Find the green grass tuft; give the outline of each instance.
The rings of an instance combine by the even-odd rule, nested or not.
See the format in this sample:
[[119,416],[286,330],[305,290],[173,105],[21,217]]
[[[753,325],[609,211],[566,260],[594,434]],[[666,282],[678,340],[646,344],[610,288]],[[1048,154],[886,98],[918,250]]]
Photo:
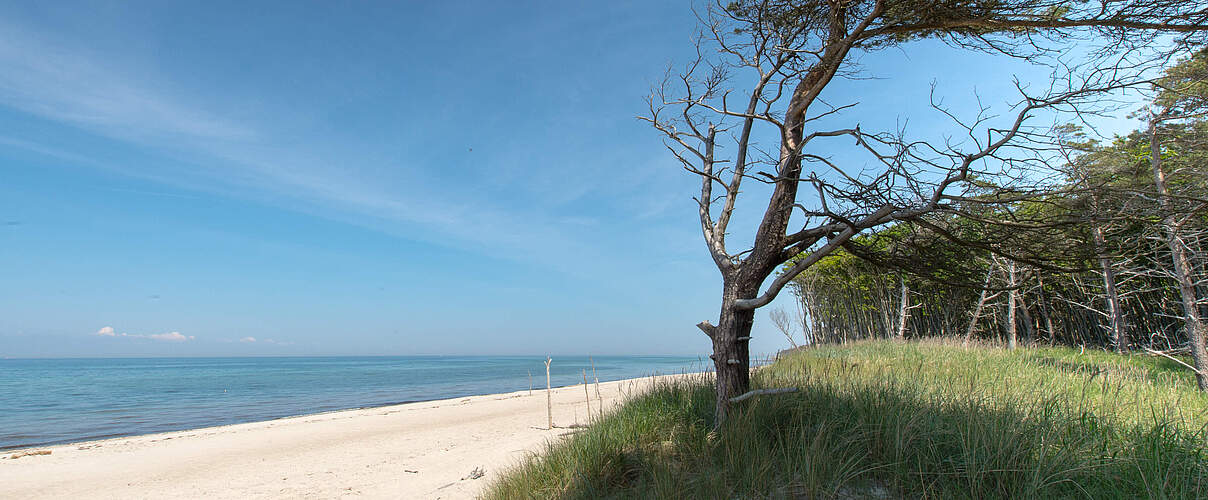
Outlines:
[[1205,448],[1208,396],[1196,392],[1192,376],[1169,360],[1063,348],[1003,349],[980,347],[966,349],[939,341],[911,342],[871,341],[796,351],[755,373],[756,387],[801,387],[798,393],[757,397],[740,404],[735,414],[717,434],[712,433],[713,391],[706,376],[663,382],[575,436],[526,461],[491,485],[487,498],[1201,498],[1208,497],[1208,459]]

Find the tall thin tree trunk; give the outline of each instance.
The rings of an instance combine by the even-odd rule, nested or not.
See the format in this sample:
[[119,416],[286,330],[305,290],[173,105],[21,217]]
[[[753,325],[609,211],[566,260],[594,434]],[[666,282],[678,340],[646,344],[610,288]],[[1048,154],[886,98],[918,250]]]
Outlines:
[[1018,299],[1018,286],[1016,274],[1016,263],[1013,261],[1008,264],[1008,277],[1010,289],[1008,296],[1007,331],[1008,348],[1012,350],[1016,349],[1017,345],[1016,306]]
[[1024,331],[1025,337],[1025,341],[1030,342],[1035,338],[1035,329],[1036,327],[1032,316],[1027,305],[1025,296],[1022,292],[1017,294],[1017,298],[1019,299],[1019,311],[1022,317],[1022,321],[1025,327]]
[[1108,308],[1110,330],[1114,346],[1117,353],[1122,353],[1129,350],[1129,341],[1126,330],[1118,292],[1116,286],[1116,279],[1112,262],[1106,252],[1106,241],[1103,229],[1101,225],[1096,224],[1093,232],[1094,238],[1094,243],[1104,283],[1105,296]]
[[1201,391],[1208,391],[1208,352],[1205,348],[1205,326],[1200,314],[1188,251],[1180,230],[1180,225],[1171,205],[1171,198],[1166,183],[1166,177],[1161,156],[1161,149],[1158,139],[1158,130],[1159,120],[1155,117],[1151,120],[1148,133],[1150,141],[1150,161],[1159,198],[1160,205],[1164,212],[1163,225],[1166,235],[1166,242],[1171,251],[1174,276],[1179,286],[1180,295],[1184,311],[1184,322],[1197,379],[1197,385]]
[[1053,345],[1055,338],[1055,332],[1051,314],[1049,310],[1049,305],[1044,290],[1044,285],[1042,277],[1040,273],[1037,273],[1040,306],[1040,312],[1045,323],[1046,331],[1048,332],[1049,340],[1049,344]]
[[876,288],[884,292],[877,294],[881,303],[879,307],[881,314],[881,320],[884,325],[884,336],[887,338],[894,335],[894,324],[889,310],[891,306],[891,292],[885,286],[881,285]]
[[907,327],[907,322],[909,318],[909,290],[903,276],[901,280],[900,291],[900,308],[898,322],[897,337],[900,339],[904,339]]

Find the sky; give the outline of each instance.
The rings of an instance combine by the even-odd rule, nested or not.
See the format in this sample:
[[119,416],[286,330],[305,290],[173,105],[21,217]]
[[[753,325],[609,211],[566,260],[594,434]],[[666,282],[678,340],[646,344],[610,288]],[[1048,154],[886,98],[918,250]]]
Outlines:
[[[709,354],[709,340],[692,325],[718,317],[720,278],[701,240],[693,196],[700,187],[663,147],[659,134],[637,118],[645,109],[644,98],[668,69],[691,60],[696,22],[691,3],[666,1],[400,2],[54,2],[0,3],[0,266],[0,357],[505,354]],[[1020,63],[925,42],[868,56],[860,60],[871,79],[840,82],[826,97],[861,104],[843,119],[888,129],[907,122],[922,135],[943,137],[952,127],[925,106],[933,82],[955,109],[969,111],[977,100],[1010,101],[1013,77],[1036,78],[1044,73]],[[751,351],[769,354],[788,345],[760,310]],[[752,196],[734,227],[751,227],[764,201]],[[782,296],[772,307],[792,307]]]

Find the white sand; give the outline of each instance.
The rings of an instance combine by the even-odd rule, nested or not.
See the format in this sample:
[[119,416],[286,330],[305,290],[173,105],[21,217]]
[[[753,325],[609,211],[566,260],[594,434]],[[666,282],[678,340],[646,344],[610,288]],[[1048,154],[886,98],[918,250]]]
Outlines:
[[[0,451],[0,498],[330,498],[348,496],[375,498],[470,498],[478,495],[500,473],[530,453],[542,451],[545,443],[575,432],[567,427],[587,421],[584,390],[582,385],[553,389],[554,430],[546,430],[546,397],[544,388],[526,391],[345,411],[226,426],[38,448],[52,453],[9,459],[19,451]],[[600,390],[606,409],[649,386],[651,378],[600,383]],[[486,472],[480,479],[465,479],[476,467]],[[597,411],[595,387],[589,384],[593,414]]]

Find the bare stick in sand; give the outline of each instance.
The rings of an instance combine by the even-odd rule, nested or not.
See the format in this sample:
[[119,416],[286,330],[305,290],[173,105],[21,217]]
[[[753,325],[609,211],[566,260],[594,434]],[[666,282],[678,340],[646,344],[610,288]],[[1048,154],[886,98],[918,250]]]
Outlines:
[[583,383],[585,394],[585,399],[587,406],[587,419],[589,423],[591,419],[590,406],[590,395],[588,390],[588,386],[586,377],[586,373],[585,369],[582,370],[583,378]]
[[550,365],[553,359],[547,356],[545,363],[547,378],[547,405],[548,429],[552,430],[553,426],[552,415],[552,392],[550,378]]
[[593,371],[593,377],[595,384],[595,388],[597,396],[598,406],[598,411],[601,417],[603,416],[602,413],[603,401],[600,393],[598,376],[597,376],[594,364],[594,360],[589,356],[589,360]]

